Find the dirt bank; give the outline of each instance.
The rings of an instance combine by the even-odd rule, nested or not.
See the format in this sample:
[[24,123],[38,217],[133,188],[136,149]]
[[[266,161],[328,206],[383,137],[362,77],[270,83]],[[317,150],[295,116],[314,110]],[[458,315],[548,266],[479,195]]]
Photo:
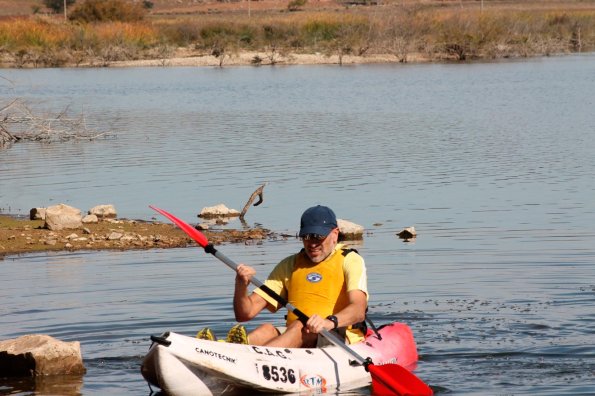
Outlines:
[[[0,215],[0,259],[7,255],[45,251],[107,250],[122,250],[183,247],[195,244],[186,234],[173,225],[159,222],[148,222],[140,220],[117,219],[101,221],[96,224],[85,224],[83,228],[74,230],[51,231],[44,228],[44,220],[30,220],[7,215]],[[278,237],[270,231],[260,228],[249,228],[240,230],[234,229],[207,230],[202,231],[211,243],[216,245],[227,242],[232,243],[257,243],[265,239]]]

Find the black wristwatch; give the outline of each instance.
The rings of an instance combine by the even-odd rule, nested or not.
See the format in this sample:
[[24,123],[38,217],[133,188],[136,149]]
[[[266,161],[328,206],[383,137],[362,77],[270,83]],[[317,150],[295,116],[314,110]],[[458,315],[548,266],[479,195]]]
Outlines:
[[333,330],[337,329],[338,327],[338,319],[337,317],[333,315],[330,315],[325,318],[333,322],[334,325]]

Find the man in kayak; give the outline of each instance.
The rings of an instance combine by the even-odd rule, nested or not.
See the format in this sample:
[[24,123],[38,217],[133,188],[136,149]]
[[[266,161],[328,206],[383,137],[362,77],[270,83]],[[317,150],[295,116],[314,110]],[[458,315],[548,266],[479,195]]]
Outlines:
[[[305,325],[292,313],[288,313],[285,331],[281,333],[275,326],[269,323],[261,325],[248,335],[243,325],[235,325],[229,333],[226,341],[280,347],[316,347],[318,335],[322,330],[336,331],[350,343],[362,341],[365,327],[365,316],[368,297],[365,261],[355,250],[346,248],[338,243],[339,231],[335,214],[330,208],[318,205],[308,209],[302,214],[299,234],[304,248],[299,252],[284,259],[275,267],[264,284],[307,315],[309,319]],[[259,288],[248,294],[250,279],[257,273],[253,267],[240,263],[237,268],[233,306],[236,319],[240,323],[251,320],[265,308],[275,313],[282,306]],[[208,329],[204,329],[196,336],[200,338],[213,338]]]

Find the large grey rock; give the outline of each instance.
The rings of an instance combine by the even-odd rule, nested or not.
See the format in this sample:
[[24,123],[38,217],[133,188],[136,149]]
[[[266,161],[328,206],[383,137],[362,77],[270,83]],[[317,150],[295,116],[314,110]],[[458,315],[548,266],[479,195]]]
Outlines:
[[119,240],[125,235],[122,233],[113,231],[107,236],[107,240]]
[[240,216],[240,212],[234,209],[229,209],[222,203],[215,206],[209,207],[204,207],[198,215],[198,217],[208,218],[219,217],[235,217]]
[[89,215],[94,215],[98,217],[99,218],[116,218],[117,216],[117,212],[114,206],[115,205],[108,204],[104,204],[106,205],[98,205],[90,209],[88,212]]
[[364,227],[349,221],[341,219],[337,219],[337,223],[339,230],[340,240],[359,240],[363,238]]
[[27,335],[14,339],[5,340],[0,342],[0,374],[9,377],[24,377],[44,375],[57,375],[84,374],[86,370],[84,366],[79,341],[64,342],[47,335],[36,334]]
[[77,229],[82,227],[82,219],[81,212],[79,209],[63,204],[51,206],[46,209],[45,228],[56,231],[64,229]]
[[98,218],[96,215],[92,214],[88,214],[82,218],[82,223],[86,224],[95,223],[93,224],[98,223]]
[[30,211],[30,220],[45,220],[46,212],[46,208],[32,208]]

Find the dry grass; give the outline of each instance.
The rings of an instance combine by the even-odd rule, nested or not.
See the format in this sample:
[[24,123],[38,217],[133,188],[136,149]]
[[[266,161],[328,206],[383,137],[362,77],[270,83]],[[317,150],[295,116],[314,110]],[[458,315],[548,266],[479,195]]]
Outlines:
[[320,53],[341,57],[349,54],[362,57],[381,54],[394,56],[394,61],[406,62],[411,59],[446,60],[492,59],[506,57],[534,56],[595,50],[595,1],[556,1],[510,2],[485,0],[481,9],[481,1],[415,1],[387,0],[376,6],[348,6],[344,3],[325,0],[308,2],[300,12],[287,12],[288,1],[216,2],[191,3],[163,0],[154,2],[155,6],[147,21],[140,23],[113,22],[98,24],[80,24],[66,23],[59,17],[32,17],[0,20],[0,61],[8,66],[109,65],[118,60],[165,59],[176,56],[176,48],[183,48],[185,54],[219,56],[222,62],[226,54],[253,51],[269,54]]
[[138,59],[144,56],[144,51],[155,47],[160,43],[159,32],[151,24],[141,23],[132,23],[110,22],[99,24],[81,24],[67,23],[53,18],[37,16],[25,19],[21,18],[0,21],[0,55],[3,55],[4,63],[18,67],[31,66],[47,66],[56,67],[68,65],[79,65],[83,63],[94,65],[107,65],[112,61]]
[[53,47],[65,45],[71,35],[69,26],[54,21],[50,19],[35,18],[33,19],[16,19],[9,21],[0,22],[0,43],[4,46],[17,49],[35,47]]

